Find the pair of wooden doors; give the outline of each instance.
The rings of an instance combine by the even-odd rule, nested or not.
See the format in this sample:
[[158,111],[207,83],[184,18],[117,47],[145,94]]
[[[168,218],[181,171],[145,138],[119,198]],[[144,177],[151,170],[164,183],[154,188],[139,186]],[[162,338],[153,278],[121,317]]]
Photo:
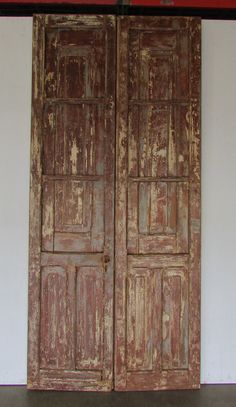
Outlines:
[[194,18],[87,16],[75,15],[39,15],[34,18],[33,99],[31,162],[30,228],[28,387],[34,389],[95,390],[151,390],[199,387],[200,233],[200,145],[199,122],[200,48],[200,20]]

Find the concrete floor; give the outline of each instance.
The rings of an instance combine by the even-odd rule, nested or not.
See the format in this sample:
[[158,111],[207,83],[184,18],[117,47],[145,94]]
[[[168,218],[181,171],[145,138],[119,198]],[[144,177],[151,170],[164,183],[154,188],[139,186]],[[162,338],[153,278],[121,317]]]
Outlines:
[[92,407],[132,407],[223,407],[236,407],[236,385],[203,385],[200,390],[187,391],[143,392],[130,392],[122,393],[118,392],[104,393],[67,392],[27,391],[26,386],[0,386],[0,407]]

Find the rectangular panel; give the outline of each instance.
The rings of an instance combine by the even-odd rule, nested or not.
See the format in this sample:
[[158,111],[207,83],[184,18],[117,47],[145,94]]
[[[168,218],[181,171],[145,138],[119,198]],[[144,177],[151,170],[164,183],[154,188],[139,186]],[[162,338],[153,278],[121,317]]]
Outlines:
[[140,234],[148,234],[149,232],[149,218],[150,208],[149,191],[149,187],[148,183],[144,183],[140,182],[139,187],[139,201],[138,199],[139,205],[139,220],[138,229]]
[[140,183],[138,178],[129,182],[128,191],[128,253],[138,253],[142,254],[155,253],[188,253],[189,247],[188,237],[189,237],[188,225],[189,217],[189,186],[188,182],[175,182],[167,179],[159,182],[147,181],[143,182],[140,176]]
[[46,157],[47,162],[50,158],[55,161],[54,168],[54,174],[73,175],[103,175],[104,171],[104,145],[105,123],[105,110],[103,106],[94,104],[74,104],[64,103],[51,109],[51,114],[52,127],[46,130],[51,132],[50,136],[54,145],[54,156]]
[[129,39],[129,53],[130,65],[129,88],[131,99],[153,100],[160,101],[175,99],[183,99],[188,98],[189,88],[189,84],[186,79],[188,76],[188,59],[186,55],[189,45],[188,33],[187,29],[178,29],[177,25],[172,28],[162,27],[162,23],[151,29],[138,30],[137,26],[130,30]]
[[140,52],[140,84],[142,84],[140,90],[140,99],[157,100],[167,100],[172,97],[173,89],[173,79],[172,70],[173,60],[171,55],[160,55],[160,53],[155,52],[143,48]]
[[103,254],[88,255],[43,253],[42,258],[42,285],[40,339],[40,375],[43,386],[48,380],[58,385],[64,381],[71,379],[71,383],[79,385],[81,379],[87,387],[96,385],[91,382],[102,379],[102,372],[104,368],[105,351],[106,347],[105,340],[107,333],[104,327],[106,316],[104,312],[106,304],[104,293],[107,276],[104,275]]
[[104,281],[103,270],[93,267],[81,267],[77,269],[76,292],[77,311],[76,312],[77,317],[76,326],[76,341],[77,345],[76,358],[76,369],[102,369],[103,351],[103,339],[104,309],[103,297],[104,289]]
[[170,31],[172,30],[164,31],[158,30],[158,34],[154,31],[145,31],[140,33],[140,47],[146,49],[154,49],[160,51],[176,51],[177,43],[177,38],[176,31]]
[[188,240],[189,238],[189,187],[188,183],[180,183],[178,184],[177,193],[177,203],[178,207],[177,211],[178,215],[177,226],[177,252],[180,253],[184,253],[188,252],[189,242]]
[[73,368],[74,351],[73,340],[73,299],[73,276],[69,275],[65,269],[59,266],[42,267],[41,290],[41,313],[40,336],[40,367],[46,369],[69,369]]
[[43,118],[43,143],[42,150],[43,148],[42,155],[42,169],[44,174],[55,174],[55,138],[54,134],[56,126],[56,122],[55,107],[50,105],[44,107]]
[[173,177],[187,177],[189,174],[189,145],[190,107],[185,103],[170,105],[165,103],[157,105],[150,104],[141,106],[139,103],[137,106],[133,100],[129,108],[129,136],[128,143],[129,147],[128,156],[128,161],[129,175],[132,177]]
[[71,180],[69,181],[58,181],[55,182],[55,231],[58,232],[89,232],[91,228],[91,221],[93,208],[92,205],[92,200],[93,186],[92,182],[83,182]]
[[176,174],[181,177],[182,176],[189,176],[189,159],[190,153],[189,149],[190,123],[190,111],[189,106],[185,105],[180,105],[175,108],[176,121],[175,126],[177,135],[176,146],[177,153],[176,154],[176,159],[177,165]]
[[150,255],[146,255],[144,256],[136,255],[129,255],[127,260],[129,269],[138,268],[146,268],[147,263],[148,265],[148,269],[154,269],[177,268],[175,267],[181,268],[185,268],[185,270],[188,266],[189,260],[189,255],[184,255],[182,254],[177,256],[173,256],[168,254],[154,254]]
[[139,162],[139,176],[157,176],[162,177],[167,176],[168,167],[168,163],[167,159],[168,155],[168,145],[169,123],[169,117],[170,113],[168,107],[144,106],[139,111]]
[[155,370],[156,368],[158,354],[160,354],[160,332],[161,314],[158,305],[157,299],[161,294],[161,277],[160,270],[157,269],[153,270],[142,268],[135,268],[130,270],[127,283],[127,367],[128,371],[138,371]]
[[103,254],[101,253],[92,253],[88,255],[84,253],[85,254],[76,253],[70,254],[72,253],[52,253],[48,252],[46,253],[42,253],[41,256],[41,261],[42,267],[45,266],[57,266],[59,263],[61,267],[66,268],[66,267],[69,263],[74,265],[76,268],[81,267],[88,267],[86,266],[98,267],[102,264],[103,260]]
[[105,238],[104,233],[104,183],[102,180],[95,182],[63,181],[56,181],[55,206],[55,227],[54,250],[57,251],[80,252],[99,252],[103,251]]
[[168,144],[168,175],[181,177],[189,175],[189,145],[190,113],[190,108],[188,104],[182,103],[173,105],[170,111],[169,143]]
[[[166,375],[166,371],[188,369],[188,347],[189,343],[188,326],[188,273],[187,269],[188,265],[188,255],[178,257],[161,255],[143,256],[129,256],[127,284],[127,374],[131,381],[132,374],[135,380],[137,371],[146,375],[148,370],[151,374],[156,372],[156,382]],[[148,387],[149,383],[146,377],[147,383],[143,383]]]
[[159,183],[151,183],[150,188],[150,226],[149,233],[153,234],[164,233],[166,232],[168,225],[168,219],[167,215],[168,215],[167,209],[168,205],[168,184],[161,182]]
[[162,339],[162,367],[164,370],[177,369],[188,369],[188,348],[189,344],[188,325],[188,280],[187,271],[182,269],[170,269],[164,272],[163,281],[163,298],[162,331],[163,338]]
[[66,27],[59,30],[55,29],[48,29],[46,32],[46,93],[47,97],[72,98],[93,98],[105,96],[106,91],[105,86],[105,77],[106,63],[104,47],[106,32],[102,27],[92,29],[83,27],[72,30]]
[[138,176],[140,171],[140,152],[139,131],[139,127],[140,125],[139,120],[140,114],[139,105],[134,105],[129,107],[129,115],[128,132],[129,136],[128,141],[129,145],[128,152],[128,169],[130,176]]
[[167,253],[171,254],[176,253],[176,237],[173,235],[158,235],[154,237],[151,235],[141,235],[139,241],[139,253],[141,254],[158,253]]
[[137,182],[133,182],[129,184],[128,193],[128,220],[127,243],[127,247],[128,253],[138,253],[139,249],[138,231],[139,213],[139,209],[137,205],[138,195],[139,189],[138,191],[139,185]]
[[54,222],[54,183],[53,181],[43,182],[42,199],[42,250],[47,251],[53,251],[54,245],[54,233],[55,229]]
[[63,179],[51,178],[46,177],[43,184],[42,205],[43,210],[42,217],[42,246],[43,250],[50,251],[85,252],[101,252],[104,247],[104,214],[105,210],[104,193],[104,183],[102,180],[98,181],[88,181],[81,181],[68,178]]

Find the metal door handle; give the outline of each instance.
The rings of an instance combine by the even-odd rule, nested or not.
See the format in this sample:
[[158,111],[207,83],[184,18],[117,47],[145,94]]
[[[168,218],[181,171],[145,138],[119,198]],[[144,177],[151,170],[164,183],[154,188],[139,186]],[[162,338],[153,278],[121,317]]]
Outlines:
[[110,262],[110,256],[108,255],[104,255],[104,263],[106,264]]
[[108,255],[104,255],[103,262],[104,260],[104,272],[107,272],[108,263],[110,262],[110,256]]

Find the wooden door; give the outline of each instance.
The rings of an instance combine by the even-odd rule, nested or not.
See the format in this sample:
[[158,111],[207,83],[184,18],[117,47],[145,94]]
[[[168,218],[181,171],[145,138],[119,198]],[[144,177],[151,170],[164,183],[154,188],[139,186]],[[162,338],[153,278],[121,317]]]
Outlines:
[[200,359],[199,355],[200,333],[199,315],[200,311],[200,147],[199,122],[200,86],[200,22],[198,18],[120,17],[118,24],[117,163],[116,216],[116,268],[115,291],[116,298],[115,319],[116,332],[115,339],[115,390],[149,390],[191,388],[198,388],[200,384],[199,371]]
[[111,390],[113,381],[113,323],[114,233],[114,202],[115,84],[116,67],[115,18],[111,16],[75,16],[38,16],[34,18],[33,98],[31,161],[29,310],[28,387],[36,389],[83,390]]
[[[156,17],[118,17],[116,69],[116,20],[111,16],[37,16],[34,20],[33,99],[31,165],[29,309],[28,387],[33,389],[90,390],[150,390],[199,387],[200,240],[200,136],[199,132],[200,78],[200,19]],[[114,274],[114,223],[116,245],[115,252],[116,266]],[[114,191],[116,198],[116,209],[114,217]],[[114,181],[116,157],[116,184]],[[115,107],[115,87],[117,102]]]

